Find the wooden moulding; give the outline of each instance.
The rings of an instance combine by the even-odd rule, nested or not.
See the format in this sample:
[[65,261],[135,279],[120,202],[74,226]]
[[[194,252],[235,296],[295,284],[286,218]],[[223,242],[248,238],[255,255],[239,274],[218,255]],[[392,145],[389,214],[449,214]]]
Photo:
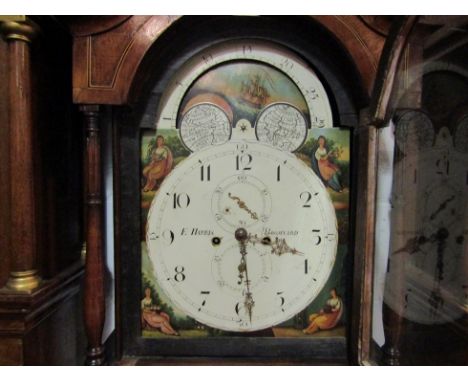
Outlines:
[[[41,348],[47,349],[51,343],[61,343],[63,339],[54,332],[47,333],[46,338],[41,339],[36,337],[37,330],[55,313],[60,311],[70,299],[79,294],[81,281],[83,274],[83,267],[80,261],[50,280],[44,281],[40,288],[28,294],[12,294],[5,288],[0,291],[0,365],[33,365],[44,364],[40,361],[44,355],[39,353]],[[67,353],[72,353],[73,349],[69,352],[57,351],[51,355],[54,363],[60,363],[61,357],[67,357]],[[54,327],[54,331],[70,331],[70,325],[72,321],[68,321]],[[34,350],[28,348],[28,344],[34,344]]]
[[356,194],[357,198],[355,226],[356,234],[354,255],[353,300],[353,305],[351,335],[351,342],[353,346],[351,350],[352,363],[361,364],[369,361],[371,337],[372,315],[372,294],[374,250],[375,214],[375,201],[377,174],[377,151],[378,143],[376,127],[369,124],[368,109],[364,109],[361,113],[358,131],[358,141],[357,170],[359,177]]
[[[73,99],[75,103],[84,104],[109,104],[120,105],[130,103],[130,92],[132,84],[135,80],[139,66],[147,53],[158,37],[174,24],[180,18],[176,16],[136,16],[128,17],[116,16],[114,20],[95,18],[88,20],[75,20],[70,26],[74,36],[73,51]],[[331,32],[341,43],[353,59],[369,94],[373,86],[385,38],[370,28],[358,16],[316,16],[312,18]]]
[[379,66],[370,108],[363,110],[360,119],[360,127],[358,132],[359,150],[357,171],[359,175],[359,181],[357,189],[357,203],[355,257],[355,273],[353,290],[354,294],[352,336],[356,336],[352,342],[358,344],[353,351],[353,359],[360,364],[374,363],[371,358],[372,330],[373,279],[374,273],[375,223],[376,206],[375,201],[377,186],[378,160],[378,141],[377,130],[387,124],[394,107],[392,100],[397,71],[411,32],[417,21],[417,16],[402,17],[392,26],[387,39]]
[[375,85],[372,97],[372,101],[370,113],[372,119],[371,123],[378,127],[385,126],[388,122],[395,105],[391,102],[395,83],[399,65],[409,38],[410,34],[417,22],[419,16],[402,17],[394,24],[386,41],[378,71]]

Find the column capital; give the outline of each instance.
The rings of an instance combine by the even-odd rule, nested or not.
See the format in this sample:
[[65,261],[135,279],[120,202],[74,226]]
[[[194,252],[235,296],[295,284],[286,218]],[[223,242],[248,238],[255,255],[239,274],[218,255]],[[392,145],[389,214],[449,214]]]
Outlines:
[[28,18],[24,16],[0,16],[0,33],[5,40],[18,40],[26,42],[31,43],[38,34],[39,30],[38,25]]

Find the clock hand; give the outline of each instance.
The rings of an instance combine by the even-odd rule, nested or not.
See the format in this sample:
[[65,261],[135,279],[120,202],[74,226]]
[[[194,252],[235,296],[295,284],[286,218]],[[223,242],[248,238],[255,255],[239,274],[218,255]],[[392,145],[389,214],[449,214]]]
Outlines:
[[257,213],[253,212],[247,207],[246,203],[239,198],[240,197],[235,196],[230,193],[228,193],[228,197],[236,202],[239,207],[244,210],[250,215],[252,219],[257,220],[258,220],[258,216]]
[[261,239],[256,235],[249,235],[248,241],[255,245],[255,244],[260,243],[264,245],[267,245],[271,247],[271,254],[274,254],[280,256],[287,253],[290,253],[294,255],[303,255],[304,253],[299,251],[295,248],[291,247],[286,243],[286,239],[282,238],[275,237],[275,241],[273,243],[269,237],[266,237]]
[[444,228],[440,228],[439,230],[428,237],[424,235],[419,235],[408,239],[404,246],[397,250],[392,253],[395,254],[407,252],[407,253],[412,254],[421,251],[421,246],[427,243],[432,243],[436,242],[440,243],[445,241],[449,235],[449,232]]
[[244,294],[244,306],[248,313],[250,322],[252,322],[252,309],[255,303],[253,299],[252,294],[250,291],[250,281],[248,277],[248,271],[246,257],[247,253],[246,246],[246,242],[248,238],[248,233],[244,228],[240,228],[235,231],[235,237],[239,242],[241,258],[241,261],[238,267],[239,273],[239,284],[241,283],[243,278],[243,274],[245,274],[245,278],[244,283],[246,287]]
[[290,253],[294,255],[297,254],[303,254],[303,253],[294,248],[290,247],[286,242],[286,239],[280,239],[276,236],[274,244],[271,245],[272,249],[271,248],[271,253],[280,256],[286,253]]
[[430,220],[434,220],[440,212],[444,210],[451,201],[455,199],[455,195],[452,195],[452,196],[448,198],[443,202],[440,205],[436,211],[431,214],[430,219]]

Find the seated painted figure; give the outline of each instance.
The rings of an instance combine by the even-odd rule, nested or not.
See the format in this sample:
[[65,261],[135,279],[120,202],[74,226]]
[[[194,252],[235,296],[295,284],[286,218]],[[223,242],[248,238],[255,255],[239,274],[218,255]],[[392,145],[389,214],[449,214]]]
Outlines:
[[321,309],[319,313],[315,313],[309,316],[309,324],[307,328],[302,331],[306,334],[312,334],[320,330],[324,330],[331,329],[337,326],[342,315],[343,309],[343,304],[342,299],[338,296],[335,287],[330,292],[331,298],[327,300],[325,306]]
[[146,287],[145,292],[145,298],[141,299],[142,319],[142,324],[143,328],[150,328],[159,329],[162,333],[170,335],[174,335],[178,336],[180,334],[170,325],[170,318],[168,314],[160,310],[159,307],[153,305],[153,301],[151,297],[151,289]]
[[333,151],[329,152],[326,145],[326,140],[324,136],[320,136],[318,139],[318,147],[312,156],[311,161],[312,168],[317,175],[321,178],[325,185],[329,186],[332,189],[337,192],[342,192],[342,186],[340,180],[340,170],[338,166],[334,163],[332,159],[335,154]]
[[168,146],[165,145],[165,141],[163,136],[159,135],[156,139],[156,147],[151,150],[151,159],[148,165],[143,168],[143,175],[146,179],[146,183],[143,189],[144,192],[153,191],[157,189],[159,185],[169,173],[171,171],[173,164],[173,158],[172,153]]

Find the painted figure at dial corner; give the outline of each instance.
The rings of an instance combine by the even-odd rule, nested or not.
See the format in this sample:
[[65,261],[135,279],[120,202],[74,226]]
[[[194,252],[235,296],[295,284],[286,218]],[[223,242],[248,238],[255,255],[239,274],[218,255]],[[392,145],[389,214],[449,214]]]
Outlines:
[[323,308],[317,313],[311,314],[309,317],[309,324],[307,328],[303,330],[303,333],[308,334],[312,334],[317,332],[320,330],[328,330],[333,328],[337,326],[342,316],[343,310],[343,302],[341,298],[337,293],[336,288],[332,288],[330,291],[330,299],[327,300]]
[[322,135],[318,137],[318,147],[313,154],[311,159],[312,167],[315,173],[321,178],[325,185],[326,185],[336,192],[342,192],[343,190],[340,179],[341,174],[340,169],[334,162],[334,160],[339,154],[337,150],[329,151],[325,137]]
[[155,191],[165,177],[171,171],[173,164],[173,156],[171,151],[168,146],[165,145],[165,140],[162,135],[158,135],[154,146],[149,148],[148,152],[148,156],[150,156],[150,163],[143,168],[143,175],[146,179],[146,183],[143,189],[144,192]]
[[170,318],[168,314],[160,310],[160,307],[154,305],[153,300],[151,296],[151,289],[146,287],[145,292],[145,297],[141,301],[141,319],[143,328],[154,329],[158,329],[165,334],[179,336],[179,333],[171,326],[170,322]]

